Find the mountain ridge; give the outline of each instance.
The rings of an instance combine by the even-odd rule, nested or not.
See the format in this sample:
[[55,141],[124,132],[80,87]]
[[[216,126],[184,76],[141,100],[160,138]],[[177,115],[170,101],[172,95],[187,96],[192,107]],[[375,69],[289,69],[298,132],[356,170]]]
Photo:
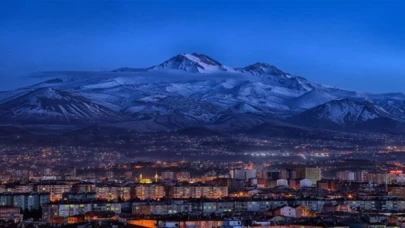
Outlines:
[[[11,91],[0,93],[0,123],[16,123],[79,124],[112,124],[141,131],[172,130],[179,130],[184,128],[205,127],[212,129],[226,129],[230,131],[253,128],[276,120],[299,127],[303,126],[308,127],[345,130],[378,131],[382,129],[377,126],[386,120],[400,129],[405,121],[405,95],[400,93],[373,94],[357,92],[311,82],[302,77],[289,74],[270,64],[259,62],[239,68],[229,67],[206,55],[195,53],[184,53],[175,56],[159,64],[146,68],[120,68],[105,72],[45,72],[35,76],[41,81],[33,85]],[[331,116],[337,117],[331,120]]]

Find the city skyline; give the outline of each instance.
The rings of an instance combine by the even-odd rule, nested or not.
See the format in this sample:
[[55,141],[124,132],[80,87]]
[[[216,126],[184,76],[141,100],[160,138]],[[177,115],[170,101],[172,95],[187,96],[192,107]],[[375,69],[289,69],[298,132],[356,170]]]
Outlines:
[[194,228],[237,228],[256,227],[279,228],[384,228],[405,227],[405,38],[403,11],[405,2],[385,0],[376,1],[334,0],[329,1],[279,0],[203,0],[105,0],[6,0],[0,2],[0,177],[0,227],[48,228],[52,227],[165,228],[169,227]]

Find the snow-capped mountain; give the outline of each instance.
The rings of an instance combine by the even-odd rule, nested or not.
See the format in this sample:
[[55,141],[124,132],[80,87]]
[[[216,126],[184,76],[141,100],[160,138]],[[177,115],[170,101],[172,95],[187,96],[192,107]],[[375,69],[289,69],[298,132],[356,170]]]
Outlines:
[[243,68],[236,68],[235,70],[242,73],[246,73],[254,75],[261,75],[266,74],[284,77],[290,77],[290,75],[277,68],[276,67],[266,63],[261,63],[257,62],[257,63],[247,66]]
[[180,70],[185,72],[194,73],[207,73],[230,72],[237,72],[231,67],[225,66],[216,60],[206,55],[197,53],[184,53],[175,56],[162,63],[155,66],[150,67],[146,68],[138,68],[124,67],[113,70],[112,72],[136,72],[155,71],[176,70]]
[[196,73],[205,73],[226,72],[232,72],[236,71],[233,68],[222,65],[222,64],[210,57],[205,55],[196,53],[190,54],[180,54],[156,66],[150,68],[147,70],[182,70],[187,72]]
[[374,94],[357,92],[310,82],[305,78],[292,75],[266,63],[257,63],[241,68],[234,68],[224,65],[212,58],[202,54],[194,53],[190,54],[179,54],[160,64],[146,68],[136,68],[126,67],[107,72],[47,72],[37,73],[31,76],[39,79],[37,84],[11,91],[0,92],[0,122],[26,123],[71,124],[106,123],[142,131],[159,131],[174,130],[188,127],[201,126],[223,130],[245,129],[276,121],[281,126],[299,125],[334,129],[348,126],[352,128],[367,129],[372,125],[380,125],[382,120],[397,124],[405,123],[405,95],[396,93],[386,94]]
[[69,92],[56,90],[49,88],[40,88],[9,101],[2,104],[0,104],[0,121],[10,123],[10,122],[37,123],[54,123],[72,123],[89,122],[94,123],[108,121],[115,121],[122,120],[119,114],[114,112],[103,106],[97,105],[82,97],[71,94]]
[[362,126],[371,125],[374,123],[391,122],[398,122],[399,123],[403,121],[396,116],[391,114],[383,108],[369,101],[351,98],[346,98],[338,100],[333,100],[305,111],[291,118],[293,123],[301,123],[307,126],[322,128],[329,128],[336,127],[334,128],[345,127],[354,128]]

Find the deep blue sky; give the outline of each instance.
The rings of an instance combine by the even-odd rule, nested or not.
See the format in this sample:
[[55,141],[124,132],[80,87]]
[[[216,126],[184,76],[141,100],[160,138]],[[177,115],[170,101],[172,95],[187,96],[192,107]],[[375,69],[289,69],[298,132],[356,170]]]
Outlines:
[[35,1],[1,0],[0,5],[0,90],[13,88],[28,83],[20,77],[34,71],[57,70],[107,70],[125,66],[136,67],[145,67],[159,63],[178,53],[189,52],[197,52],[206,54],[229,66],[244,66],[258,61],[270,63],[290,73],[303,76],[312,81],[361,91],[380,92],[405,92],[405,2],[397,0],[369,2],[365,0],[343,1],[214,1],[177,1],[173,0],[155,1],[87,1],[71,0]]

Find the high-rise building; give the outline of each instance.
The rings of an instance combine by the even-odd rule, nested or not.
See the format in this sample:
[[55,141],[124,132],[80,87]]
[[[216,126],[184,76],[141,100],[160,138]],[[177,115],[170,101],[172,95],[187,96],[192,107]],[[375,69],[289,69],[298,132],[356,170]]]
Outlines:
[[336,180],[330,180],[324,179],[317,182],[317,188],[319,189],[331,191],[337,191],[339,186],[338,185],[338,181]]
[[354,181],[355,179],[355,173],[351,171],[341,171],[337,173],[337,179],[341,180],[350,181]]
[[267,179],[269,180],[276,181],[281,178],[280,175],[280,170],[270,170],[272,171],[268,171],[267,174]]
[[177,199],[184,198],[207,198],[216,199],[229,196],[228,195],[228,187],[226,186],[217,186],[197,185],[183,185],[179,186],[171,186],[169,189],[169,197]]
[[4,194],[0,194],[0,205],[3,206],[14,206],[19,207],[23,210],[36,210],[41,208],[41,206],[50,202],[50,194],[48,193],[2,193]]
[[94,183],[88,182],[79,182],[81,183],[77,183],[72,186],[72,191],[75,192],[95,192],[96,188],[96,185]]
[[360,170],[362,171],[354,171],[354,181],[359,182],[364,182],[365,180],[366,171]]
[[135,189],[133,198],[138,198],[142,200],[149,199],[159,199],[165,197],[165,189],[163,185],[147,184],[143,184],[135,186]]
[[52,222],[53,218],[67,218],[71,216],[79,215],[83,214],[87,212],[103,212],[110,211],[115,213],[120,214],[122,209],[122,203],[106,202],[96,202],[92,203],[74,202],[60,202],[56,203],[45,204],[42,208],[42,221]]
[[280,178],[288,180],[292,179],[296,179],[297,178],[296,171],[293,169],[281,169],[280,172]]
[[316,182],[322,179],[321,170],[320,168],[315,168],[317,167],[312,168],[308,167],[301,167],[296,169],[297,177],[297,178],[302,179],[308,179],[314,184],[316,184]]
[[373,183],[378,185],[383,184],[385,184],[388,177],[389,176],[385,173],[374,172],[370,172],[365,174],[365,178],[364,181],[367,182]]
[[62,198],[63,193],[71,191],[72,186],[68,184],[55,184],[49,183],[51,184],[38,184],[34,186],[34,190],[35,192],[44,193],[50,193],[50,200],[53,202],[61,200]]
[[239,169],[235,170],[230,170],[230,175],[232,179],[243,180],[248,180],[252,178],[256,178],[257,177],[256,174],[257,174],[255,169]]
[[8,193],[9,192],[18,193],[22,193],[33,192],[34,190],[34,186],[31,184],[19,184],[15,185],[11,187],[6,189]]
[[99,199],[103,199],[111,201],[113,200],[120,199],[126,201],[130,200],[131,198],[131,194],[130,187],[128,186],[105,185],[104,185],[98,185],[97,187],[96,185],[96,190],[97,198]]

